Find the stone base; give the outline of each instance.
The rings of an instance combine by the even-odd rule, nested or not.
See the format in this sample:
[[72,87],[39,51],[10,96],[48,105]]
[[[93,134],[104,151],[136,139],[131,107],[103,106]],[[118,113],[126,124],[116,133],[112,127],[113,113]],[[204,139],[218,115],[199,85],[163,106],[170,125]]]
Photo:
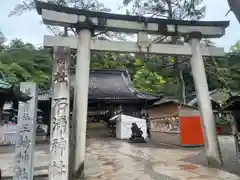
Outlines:
[[146,142],[144,138],[142,137],[133,137],[135,138],[131,137],[129,140],[129,143],[145,143]]
[[[34,176],[34,180],[48,180],[48,174],[43,174],[39,175],[36,175]],[[2,178],[5,180],[12,180],[13,178],[13,176],[3,176]]]

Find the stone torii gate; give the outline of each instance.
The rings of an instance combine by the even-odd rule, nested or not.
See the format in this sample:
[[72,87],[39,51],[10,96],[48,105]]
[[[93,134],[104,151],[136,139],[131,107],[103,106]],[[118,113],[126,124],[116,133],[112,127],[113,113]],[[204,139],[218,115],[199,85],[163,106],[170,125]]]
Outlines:
[[[204,133],[206,154],[209,164],[216,166],[220,166],[222,162],[216,132],[214,118],[210,101],[207,81],[202,56],[224,56],[224,48],[203,47],[200,43],[201,38],[219,38],[225,34],[225,28],[229,26],[229,21],[219,22],[167,20],[168,19],[147,18],[135,16],[122,15],[82,10],[55,5],[37,1],[36,6],[38,12],[42,17],[44,24],[74,28],[77,32],[79,36],[67,37],[44,36],[44,47],[53,47],[62,46],[77,50],[76,78],[75,93],[75,104],[74,108],[76,121],[76,136],[75,173],[79,171],[79,169],[83,170],[85,157],[86,127],[87,115],[88,93],[89,75],[90,55],[91,51],[131,52],[132,53],[144,53],[170,55],[193,55],[190,61],[200,110],[201,114],[202,126]],[[138,34],[138,42],[120,42],[104,40],[93,40],[92,36],[95,31],[108,31]],[[151,44],[148,40],[148,34],[156,35],[177,36],[183,36],[190,45],[181,45]],[[60,158],[52,151],[52,161]],[[57,166],[51,163],[49,173],[52,174],[51,169]],[[63,164],[68,168],[68,163],[65,157]],[[60,179],[64,179],[64,176],[59,176]],[[52,180],[55,176],[49,176]]]

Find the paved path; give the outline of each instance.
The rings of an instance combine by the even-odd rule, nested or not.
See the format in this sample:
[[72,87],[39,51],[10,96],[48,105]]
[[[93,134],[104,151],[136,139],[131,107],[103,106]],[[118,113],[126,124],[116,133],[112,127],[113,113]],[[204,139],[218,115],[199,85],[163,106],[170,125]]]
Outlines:
[[[186,150],[182,148],[173,148],[157,147],[146,144],[130,144],[127,142],[111,139],[92,139],[94,138],[88,140],[88,144],[86,156],[86,180],[117,180],[121,179],[136,180],[210,180],[240,180],[240,177],[220,170],[206,167],[185,162],[181,159],[196,156],[201,150]],[[35,155],[35,174],[47,174],[47,167],[49,162],[48,145],[38,145]],[[0,166],[3,176],[11,176],[13,169],[13,153],[2,153],[0,155]]]
[[[223,169],[229,172],[240,175],[240,160],[238,163],[238,159],[236,157],[236,151],[234,139],[232,136],[219,136],[219,141],[221,152],[222,157],[223,161]],[[184,160],[188,162],[205,166],[207,166],[207,163],[205,155],[204,150],[202,150],[196,155],[190,156]]]

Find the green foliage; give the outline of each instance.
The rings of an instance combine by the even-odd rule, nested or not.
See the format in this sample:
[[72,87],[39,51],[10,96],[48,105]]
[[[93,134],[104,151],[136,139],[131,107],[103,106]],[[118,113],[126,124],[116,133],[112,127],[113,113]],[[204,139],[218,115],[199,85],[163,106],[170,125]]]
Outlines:
[[4,44],[5,38],[0,28],[0,46],[2,46],[3,42]]
[[215,118],[217,126],[218,125],[224,125],[229,124],[230,120],[231,119],[228,119],[232,117],[227,115],[229,114],[224,114],[218,113],[220,114],[215,114]]
[[[189,63],[189,57],[181,56],[176,57],[149,55],[147,57],[128,54],[110,53],[97,52],[92,54],[91,61],[91,68],[104,69],[127,69],[130,73],[135,86],[138,90],[146,92],[157,93],[163,92],[167,96],[181,96],[184,89],[187,95],[195,91],[194,86],[193,79]],[[4,47],[1,43],[5,41],[4,35],[0,31],[0,70],[4,72],[10,82],[15,83],[32,80],[40,84],[41,88],[48,89],[51,75],[51,58],[48,51],[43,49],[38,49],[30,44],[24,43],[20,40],[13,40],[8,47]],[[205,6],[202,5],[203,0],[180,0],[176,1],[168,0],[123,0],[123,7],[128,14],[141,15],[151,17],[156,17],[169,19],[192,20],[199,20],[205,16]],[[231,49],[232,52],[226,55],[226,57],[220,58],[209,57],[204,59],[209,87],[210,90],[219,88],[227,90],[230,89],[240,91],[240,70],[238,70],[240,66],[240,44],[238,41]],[[110,10],[97,0],[48,0],[48,2],[84,9],[99,11],[109,12]],[[27,11],[35,9],[35,0],[23,0],[21,3],[16,5],[8,16],[20,15]],[[151,38],[153,42],[158,43],[179,44],[183,44],[183,40],[178,37],[171,37],[157,36]],[[104,39],[123,39],[126,37],[115,33],[103,33],[105,37],[98,37]],[[208,46],[215,46],[212,42],[205,39],[201,42]],[[71,62],[72,66],[76,64],[74,57]],[[62,34],[57,28],[57,35]],[[55,32],[52,27],[51,30]]]
[[224,63],[223,67],[222,68],[222,72],[225,76],[225,78],[229,85],[229,88],[235,91],[239,91],[240,89],[240,69],[239,71],[240,63],[240,52],[232,52],[228,54],[227,54],[225,58],[222,58],[222,63]]
[[[25,43],[18,39],[16,39],[11,41],[7,47],[2,51],[0,53],[0,69],[3,75],[7,78],[8,82],[16,84],[23,81],[33,81],[37,82],[41,89],[48,89],[50,88],[52,69],[52,62],[50,54],[47,50],[34,48],[33,44]],[[137,89],[144,92],[161,93],[164,85],[166,82],[162,75],[157,72],[152,70],[150,66],[154,67],[154,64],[150,63],[151,57],[147,63],[133,55],[128,54],[124,54],[96,52],[97,53],[92,53],[91,62],[91,68],[100,69],[128,69],[132,77],[134,83]],[[75,63],[72,64],[74,67]]]
[[[198,20],[204,17],[205,13],[206,7],[202,5],[203,1],[204,0],[180,0],[176,1],[166,0],[124,0],[123,2],[123,6],[124,6],[127,13],[128,14],[143,15],[147,15],[153,17],[159,17],[171,19],[186,20]],[[144,9],[144,11],[140,13],[140,9]]]
[[234,53],[240,52],[240,40],[238,41],[232,46],[231,45],[230,51]]
[[40,88],[44,89],[48,89],[49,87],[52,68],[52,62],[50,54],[47,50],[34,48],[33,44],[25,43],[18,39],[15,39],[10,42],[9,46],[6,46],[0,53],[0,69],[3,75],[7,78],[8,82],[16,84],[20,82],[27,81],[33,81],[38,83]]
[[134,75],[133,80],[134,83],[136,88],[140,91],[143,92],[156,93],[160,93],[162,92],[162,88],[163,86],[166,82],[163,78],[163,77],[159,75],[155,72],[152,72],[147,69],[144,66]]
[[[180,0],[176,1],[168,0],[123,0],[123,7],[127,14],[139,15],[140,16],[155,17],[167,19],[188,20],[198,20],[202,19],[205,15],[205,11],[206,7],[203,4],[203,0]],[[181,57],[170,57],[169,60],[170,63],[173,64],[173,72],[172,72],[175,76],[174,80],[179,88],[175,88],[175,95],[178,96],[181,101],[185,102],[186,96],[189,90],[193,90],[192,86],[186,86],[186,81],[188,81],[188,75],[191,79],[191,76],[188,71],[189,67],[180,65],[182,61],[187,59],[187,57]],[[182,38],[176,37],[169,37],[159,36],[151,39],[156,43],[179,44],[183,44]],[[171,78],[173,79],[173,74]]]
[[133,82],[135,86],[138,90],[142,92],[157,93],[161,93],[162,91],[163,86],[166,82],[163,77],[159,75],[155,72],[150,71],[146,66],[143,61],[139,60],[141,59],[136,58],[135,61],[135,65],[138,69],[134,75],[133,76]]
[[163,87],[166,82],[162,76],[148,68],[146,63],[140,59],[132,55],[127,55],[111,53],[103,53],[99,52],[101,53],[93,53],[92,55],[91,64],[91,68],[100,69],[128,69],[130,73],[132,76],[133,82],[135,86],[138,90],[142,92],[161,93]]
[[118,60],[119,56],[118,56],[114,53],[110,53],[106,52],[106,53],[99,52],[97,53],[92,53],[91,62],[91,68],[100,69],[122,69],[126,68],[122,61]]
[[[140,91],[154,93],[159,93],[163,92],[165,95],[172,96],[178,95],[179,91],[179,86],[175,74],[174,75],[175,70],[173,66],[175,59],[167,56],[148,56],[147,58],[141,59],[131,54],[126,54],[95,52],[97,53],[92,53],[91,62],[91,68],[104,69],[128,69],[132,77],[133,82],[136,88]],[[0,70],[7,79],[11,83],[18,83],[22,81],[36,81],[42,89],[49,89],[51,80],[52,68],[52,60],[48,51],[40,48],[39,49],[28,43],[24,43],[20,40],[14,40],[0,52]],[[228,87],[235,91],[240,91],[240,71],[238,70],[240,66],[240,53],[229,53],[226,57],[220,58],[215,58],[214,61],[210,59],[205,59],[207,77],[210,89],[223,89],[227,94]],[[186,85],[186,90],[189,95],[194,91],[194,85],[190,67],[188,63],[182,63],[184,80]],[[227,86],[221,82],[221,77],[224,77],[224,82],[226,82]],[[179,59],[183,61],[185,57]],[[215,60],[218,66],[215,66]]]

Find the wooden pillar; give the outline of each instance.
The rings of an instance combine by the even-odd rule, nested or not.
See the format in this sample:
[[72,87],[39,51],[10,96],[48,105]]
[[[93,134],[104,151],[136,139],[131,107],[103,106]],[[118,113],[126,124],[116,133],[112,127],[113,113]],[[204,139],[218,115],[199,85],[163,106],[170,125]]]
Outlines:
[[52,87],[53,91],[51,113],[51,122],[50,145],[50,154],[51,160],[49,170],[49,180],[68,180],[69,148],[69,110],[70,104],[69,100],[70,96],[69,94],[70,88],[70,49],[65,47],[54,47],[53,68],[53,82]]
[[24,82],[20,84],[20,90],[25,93],[29,96],[32,97],[29,101],[25,102],[19,102],[18,113],[18,125],[16,137],[15,150],[15,160],[14,175],[13,179],[16,180],[24,179],[27,180],[33,180],[34,170],[34,153],[35,145],[36,127],[37,105],[37,87],[36,83],[32,82]]

